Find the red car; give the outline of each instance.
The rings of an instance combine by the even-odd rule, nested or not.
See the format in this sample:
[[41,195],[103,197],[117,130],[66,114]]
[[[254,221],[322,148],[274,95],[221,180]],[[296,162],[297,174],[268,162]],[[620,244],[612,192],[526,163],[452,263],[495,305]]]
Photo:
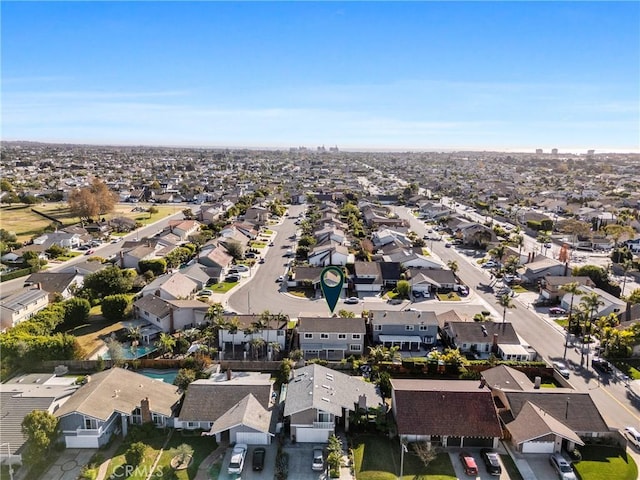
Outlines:
[[471,454],[463,451],[459,455],[462,464],[466,474],[469,475],[478,475],[478,469],[475,460]]

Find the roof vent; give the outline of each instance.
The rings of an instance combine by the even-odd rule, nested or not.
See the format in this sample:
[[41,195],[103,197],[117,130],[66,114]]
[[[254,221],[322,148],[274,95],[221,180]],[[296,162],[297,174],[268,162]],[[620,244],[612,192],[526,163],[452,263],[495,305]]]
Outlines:
[[322,400],[328,403],[330,402],[329,398],[323,397],[322,396]]

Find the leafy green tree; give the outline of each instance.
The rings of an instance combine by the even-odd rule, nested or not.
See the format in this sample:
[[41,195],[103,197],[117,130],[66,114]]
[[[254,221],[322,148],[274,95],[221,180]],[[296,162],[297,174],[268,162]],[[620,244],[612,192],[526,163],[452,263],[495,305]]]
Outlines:
[[58,245],[54,244],[49,247],[45,252],[51,258],[55,259],[66,254],[68,250]]
[[175,268],[182,264],[186,262],[190,259],[194,252],[191,248],[185,246],[176,248],[170,252],[165,256],[166,266],[170,268]]
[[144,458],[147,449],[147,445],[142,442],[133,442],[129,447],[124,454],[127,465],[136,466],[140,465]]
[[572,325],[573,304],[575,295],[580,295],[584,292],[579,288],[580,284],[577,282],[571,282],[566,284],[561,287],[561,290],[567,293],[571,294],[571,296],[569,312],[567,328],[567,335],[565,341],[565,345],[563,358],[566,358],[566,356],[568,345],[568,339],[570,334],[573,333]]
[[640,289],[634,289],[626,298],[627,303],[634,304],[640,304]]
[[81,298],[72,298],[63,302],[64,312],[64,325],[68,327],[74,327],[88,322],[91,306],[88,300]]
[[351,312],[345,309],[340,309],[338,312],[338,317],[343,318],[355,318],[355,313],[353,312]]
[[401,280],[397,282],[396,289],[398,295],[404,298],[408,298],[409,296],[411,286],[409,282],[405,280]]
[[174,337],[168,334],[163,332],[160,336],[158,340],[155,345],[160,349],[163,354],[170,353],[172,352],[176,345],[176,341]]
[[167,268],[167,261],[161,258],[160,259],[144,260],[140,260],[138,263],[138,270],[143,273],[150,271],[152,272],[153,276],[157,276],[161,275],[166,272]]
[[25,416],[22,422],[21,427],[22,432],[26,439],[25,450],[23,454],[23,459],[27,465],[34,465],[43,463],[46,459],[52,444],[57,436],[58,419],[47,411],[35,410]]
[[189,384],[196,380],[196,371],[192,369],[181,368],[178,372],[174,381],[173,384],[177,386],[184,391],[188,388]]
[[239,242],[231,241],[225,243],[225,247],[228,253],[236,260],[242,259],[244,255],[244,248]]
[[597,288],[599,288],[619,298],[621,291],[621,289],[619,285],[611,283],[607,270],[596,265],[585,265],[585,266],[573,268],[572,276],[589,276]]
[[118,294],[116,295],[109,295],[103,298],[101,303],[102,311],[102,315],[107,319],[111,321],[122,320],[125,316],[130,304],[129,296],[122,294]]
[[130,272],[121,270],[118,266],[112,266],[86,276],[83,285],[83,290],[88,291],[92,298],[102,298],[108,295],[121,294],[130,291],[133,285],[133,276]]

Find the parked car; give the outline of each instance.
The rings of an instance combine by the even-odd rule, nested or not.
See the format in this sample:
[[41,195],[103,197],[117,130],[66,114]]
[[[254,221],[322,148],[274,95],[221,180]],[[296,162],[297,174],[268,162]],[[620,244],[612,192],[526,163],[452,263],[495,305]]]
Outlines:
[[207,297],[214,295],[212,294],[214,293],[210,290],[205,290],[202,290],[197,293],[196,296]]
[[565,364],[561,362],[554,362],[553,365],[554,369],[562,376],[565,378],[569,378],[570,374],[569,370]]
[[468,475],[478,475],[478,469],[475,460],[472,455],[468,452],[462,451],[464,452],[460,452],[459,457],[464,469],[465,473]]
[[468,287],[464,286],[459,286],[458,288],[458,292],[460,296],[468,296],[469,292],[469,291]]
[[483,268],[493,268],[498,267],[498,264],[495,262],[491,260],[489,260],[482,265]]
[[276,280],[277,283],[280,283],[284,281],[284,276],[280,275],[282,276],[278,276]]
[[86,251],[85,255],[91,255],[95,253],[95,250],[91,249],[90,249]]
[[570,463],[559,453],[553,453],[549,459],[550,463],[558,473],[562,480],[578,480],[572,468]]
[[246,259],[247,258],[253,259],[257,257],[257,254],[253,252],[248,252],[244,255]]
[[225,282],[239,282],[240,280],[240,276],[236,274],[230,274],[232,275],[227,275],[225,278]]
[[262,471],[264,467],[266,453],[266,449],[263,447],[256,447],[253,452],[252,461],[252,469],[255,471]]
[[324,469],[324,465],[323,450],[320,448],[314,448],[313,450],[312,463],[312,470],[315,471],[323,471]]
[[248,267],[244,265],[236,265],[235,268],[237,272],[244,273],[249,272],[249,267]]
[[499,460],[499,454],[489,449],[481,449],[481,455],[482,459],[485,464],[487,472],[492,475],[501,475],[502,471],[501,466]]
[[627,439],[636,449],[640,450],[640,434],[634,427],[628,426],[623,429],[623,434]]
[[346,299],[345,299],[344,303],[347,304],[358,304],[359,302],[359,298],[357,297],[350,297]]
[[448,243],[445,243],[445,248],[451,248],[452,244],[450,242],[446,242]]
[[603,359],[598,357],[594,357],[591,363],[593,368],[600,371],[604,373],[612,373],[613,369],[610,363]]
[[560,307],[553,307],[549,308],[549,314],[554,315],[564,315],[568,312],[566,310]]
[[230,461],[228,468],[228,474],[240,474],[243,470],[245,458],[247,450],[247,444],[236,444],[233,448]]

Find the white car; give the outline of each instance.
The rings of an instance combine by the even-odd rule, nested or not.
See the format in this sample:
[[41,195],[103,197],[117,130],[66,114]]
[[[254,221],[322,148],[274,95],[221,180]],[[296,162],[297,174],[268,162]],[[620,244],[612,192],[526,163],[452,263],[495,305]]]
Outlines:
[[570,374],[569,370],[564,363],[560,362],[554,362],[553,365],[554,369],[562,376],[565,378],[569,378]]
[[551,464],[558,473],[562,480],[577,480],[577,476],[575,474],[570,464],[560,453],[555,453],[551,455],[549,460]]
[[210,290],[206,290],[206,289],[198,292],[196,296],[206,297],[214,295],[212,294],[214,293]]
[[248,448],[246,444],[236,444],[233,448],[230,461],[228,468],[228,474],[238,474],[242,473],[243,468],[246,454]]
[[636,449],[640,450],[640,434],[634,427],[628,426],[624,428],[623,433],[627,439]]
[[242,272],[244,273],[249,272],[249,268],[247,266],[243,265],[235,265],[235,267],[234,267],[237,272]]

